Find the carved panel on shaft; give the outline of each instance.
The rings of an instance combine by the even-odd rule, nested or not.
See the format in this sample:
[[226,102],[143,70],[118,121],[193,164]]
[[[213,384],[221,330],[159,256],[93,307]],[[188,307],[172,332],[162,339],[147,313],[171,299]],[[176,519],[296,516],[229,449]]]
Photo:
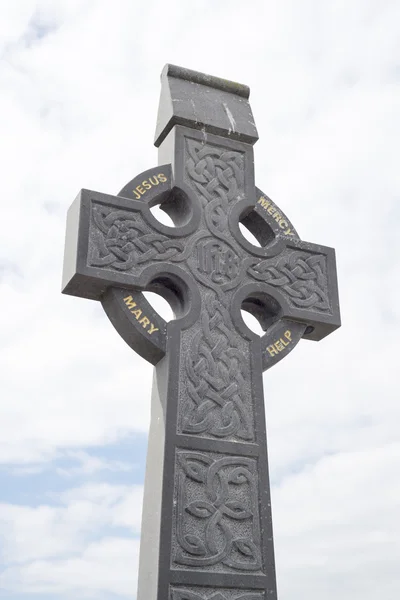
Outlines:
[[231,292],[241,283],[244,274],[242,265],[243,251],[231,235],[228,226],[228,210],[231,202],[244,198],[244,156],[242,152],[233,151],[227,146],[204,143],[186,137],[185,144],[185,171],[188,184],[192,187],[204,208],[203,224],[187,262],[189,269],[197,280],[202,299],[201,321],[195,332],[182,332],[185,362],[181,371],[180,392],[181,404],[178,431],[194,435],[241,441],[254,441],[253,407],[250,387],[250,368],[247,344],[238,335],[233,325],[230,314]]
[[215,297],[212,292],[207,292],[203,297],[203,307],[199,324],[191,331],[182,333],[184,349],[182,356],[183,366],[180,377],[180,419],[178,431],[188,434],[240,441],[254,441],[253,402],[251,392],[250,362],[247,342],[239,337],[232,324],[229,312]]
[[204,587],[200,588],[196,586],[172,586],[170,589],[170,600],[264,600],[265,596],[264,591],[258,590],[250,590],[228,589],[224,588],[220,589]]
[[256,459],[238,456],[223,456],[214,453],[177,451],[175,470],[176,475],[174,504],[175,508],[173,531],[173,549],[172,568],[205,568],[209,571],[248,572],[262,572],[261,542],[260,534],[257,463]]

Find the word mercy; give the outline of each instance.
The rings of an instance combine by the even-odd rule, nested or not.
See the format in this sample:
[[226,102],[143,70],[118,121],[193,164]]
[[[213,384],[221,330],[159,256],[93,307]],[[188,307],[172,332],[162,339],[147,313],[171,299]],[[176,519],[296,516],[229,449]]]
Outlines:
[[284,336],[267,347],[267,351],[268,351],[271,357],[272,357],[279,354],[279,353],[285,349],[285,347],[289,345],[289,344],[292,340],[291,336],[291,332],[292,331],[288,330],[284,332]]
[[136,308],[137,306],[136,302],[134,302],[132,296],[126,296],[123,300],[129,310],[136,318],[145,330],[149,326],[147,333],[151,334],[160,330],[155,327],[153,323],[145,316],[142,317],[142,311],[140,308]]
[[150,177],[146,180],[145,180],[134,189],[132,190],[134,195],[136,199],[139,199],[149,190],[160,183],[164,183],[167,181],[167,177],[161,173],[160,174]]
[[284,217],[278,210],[276,206],[271,201],[266,199],[262,195],[257,202],[266,210],[268,214],[270,214],[280,227],[283,231],[284,235],[293,236],[296,234],[293,231],[289,226],[288,221]]

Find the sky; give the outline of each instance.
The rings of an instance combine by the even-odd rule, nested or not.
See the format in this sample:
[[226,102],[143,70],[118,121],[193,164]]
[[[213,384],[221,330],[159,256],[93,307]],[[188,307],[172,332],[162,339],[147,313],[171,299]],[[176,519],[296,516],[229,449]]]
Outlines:
[[132,0],[0,0],[0,157],[2,225],[0,239],[0,600],[122,600],[135,598],[152,369],[119,338],[98,303],[60,294],[66,212],[81,187],[115,195],[134,176],[158,163],[153,140],[160,88],[159,74],[167,62],[247,84],[260,139],[255,147],[256,184],[290,217],[302,239],[336,248],[343,327],[319,343],[302,341],[289,356],[264,375],[278,590],[280,600],[356,600],[397,600],[400,596],[400,399],[398,373],[400,318],[399,222],[400,54],[400,3],[395,0],[256,0],[138,1]]

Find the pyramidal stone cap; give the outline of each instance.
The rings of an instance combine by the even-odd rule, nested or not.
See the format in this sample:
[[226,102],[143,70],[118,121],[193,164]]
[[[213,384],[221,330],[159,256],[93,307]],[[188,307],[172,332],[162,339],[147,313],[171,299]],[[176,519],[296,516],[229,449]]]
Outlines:
[[182,125],[201,130],[205,132],[232,138],[246,143],[253,144],[258,140],[258,135],[250,105],[248,101],[250,90],[248,86],[173,65],[167,64],[164,68],[161,75],[161,92],[154,145],[158,147],[175,125]]

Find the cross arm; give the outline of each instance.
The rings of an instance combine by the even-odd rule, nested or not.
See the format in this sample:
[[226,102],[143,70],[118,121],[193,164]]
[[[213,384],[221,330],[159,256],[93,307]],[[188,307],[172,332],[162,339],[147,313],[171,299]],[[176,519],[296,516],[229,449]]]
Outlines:
[[278,301],[281,311],[281,318],[305,324],[306,328],[303,337],[317,342],[340,326],[340,317],[335,254],[334,249],[324,246],[305,242],[298,239],[292,239],[280,242],[283,247],[282,251],[274,256],[250,260],[247,269],[247,275],[254,281],[264,284],[266,293],[270,294]]
[[63,293],[91,299],[99,300],[109,287],[129,287],[137,289],[145,289],[157,269],[160,262],[179,263],[187,257],[188,250],[184,242],[185,237],[195,225],[194,223],[175,228],[162,225],[152,216],[148,203],[82,189],[68,211],[62,289]]

